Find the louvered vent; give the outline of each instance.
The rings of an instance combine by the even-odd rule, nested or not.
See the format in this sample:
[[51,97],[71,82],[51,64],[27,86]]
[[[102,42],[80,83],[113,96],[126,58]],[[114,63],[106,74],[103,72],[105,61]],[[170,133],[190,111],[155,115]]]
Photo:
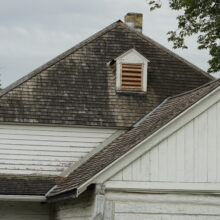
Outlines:
[[138,90],[138,91],[142,90],[142,86],[143,70],[143,65],[141,64],[122,64],[121,69],[121,89],[126,90]]

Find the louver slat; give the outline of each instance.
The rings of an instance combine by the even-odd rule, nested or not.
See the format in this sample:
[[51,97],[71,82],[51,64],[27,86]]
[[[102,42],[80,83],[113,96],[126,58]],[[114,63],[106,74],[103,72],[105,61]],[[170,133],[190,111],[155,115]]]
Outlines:
[[124,89],[138,90],[142,90],[142,75],[143,69],[142,64],[122,64],[121,81],[121,88]]

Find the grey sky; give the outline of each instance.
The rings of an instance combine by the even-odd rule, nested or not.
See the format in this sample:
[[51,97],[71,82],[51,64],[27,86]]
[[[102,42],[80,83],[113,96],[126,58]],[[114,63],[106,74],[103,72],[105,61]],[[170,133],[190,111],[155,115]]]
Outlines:
[[[119,19],[123,19],[123,16],[128,12],[140,12],[144,14],[144,26],[143,33],[147,35],[170,49],[172,48],[172,44],[167,42],[167,31],[175,29],[176,25],[175,17],[177,13],[170,10],[167,5],[163,5],[163,8],[154,12],[150,12],[145,0],[94,0],[90,1],[74,0],[39,0],[35,1],[27,0],[0,0],[0,70],[3,87],[7,86],[11,83],[73,46],[101,29]],[[207,62],[209,56],[207,51],[199,51],[196,47],[196,41],[194,37],[187,42],[191,49],[185,50],[176,50],[174,51],[196,65],[207,71],[208,66]]]

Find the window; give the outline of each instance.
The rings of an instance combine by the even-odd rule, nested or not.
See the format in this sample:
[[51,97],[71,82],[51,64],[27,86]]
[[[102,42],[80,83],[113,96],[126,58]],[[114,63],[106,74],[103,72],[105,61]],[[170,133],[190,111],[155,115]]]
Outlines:
[[147,90],[147,69],[148,63],[149,61],[142,55],[134,49],[131,49],[126,52],[114,60],[116,63],[116,90],[119,92],[146,92]]

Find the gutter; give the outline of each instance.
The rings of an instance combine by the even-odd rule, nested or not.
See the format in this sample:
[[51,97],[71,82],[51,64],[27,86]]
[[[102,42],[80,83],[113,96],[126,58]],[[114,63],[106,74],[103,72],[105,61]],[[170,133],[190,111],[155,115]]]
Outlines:
[[77,198],[77,193],[76,189],[72,189],[74,190],[71,190],[67,192],[53,196],[54,197],[46,197],[46,202],[49,203],[53,203],[65,200],[73,199]]
[[46,201],[46,197],[45,196],[41,196],[25,195],[0,195],[0,201],[15,201],[30,202],[44,202]]

